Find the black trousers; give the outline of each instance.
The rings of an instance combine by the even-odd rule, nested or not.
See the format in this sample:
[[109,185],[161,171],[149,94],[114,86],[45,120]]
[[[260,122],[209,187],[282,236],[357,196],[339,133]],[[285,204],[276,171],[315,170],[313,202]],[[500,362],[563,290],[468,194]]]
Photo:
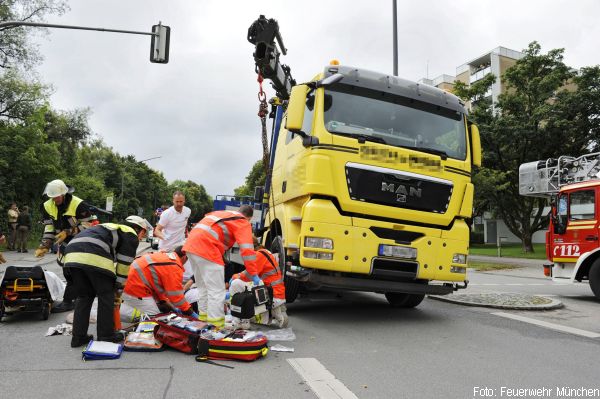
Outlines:
[[67,267],[70,271],[73,281],[73,287],[77,297],[75,305],[73,324],[73,337],[84,338],[88,332],[90,312],[95,297],[98,297],[97,332],[97,340],[111,340],[115,334],[113,314],[115,295],[115,284],[116,278],[91,267],[75,267],[71,268]]
[[66,281],[66,285],[65,290],[63,296],[63,302],[70,302],[74,301],[77,297],[74,287],[73,277],[72,276],[71,269],[63,267],[63,275]]

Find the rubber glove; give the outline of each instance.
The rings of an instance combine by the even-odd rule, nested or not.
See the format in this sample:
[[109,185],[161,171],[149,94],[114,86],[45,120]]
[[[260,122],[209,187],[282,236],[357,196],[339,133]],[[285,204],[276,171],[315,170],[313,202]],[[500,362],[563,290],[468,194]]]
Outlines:
[[225,295],[225,299],[227,302],[230,298],[230,296],[231,296],[229,291],[227,291]]
[[3,256],[2,252],[0,252],[0,264],[5,263],[6,263],[6,261],[4,257]]
[[262,282],[258,275],[254,275],[253,274],[252,279],[254,286],[257,286],[261,284]]
[[50,249],[44,246],[39,246],[35,251],[35,257],[40,258],[44,256],[49,250]]
[[190,316],[196,319],[199,319],[199,315],[197,313],[193,312],[192,313]]
[[178,314],[181,315],[182,313],[181,309],[177,308],[173,308],[175,309],[173,311]]

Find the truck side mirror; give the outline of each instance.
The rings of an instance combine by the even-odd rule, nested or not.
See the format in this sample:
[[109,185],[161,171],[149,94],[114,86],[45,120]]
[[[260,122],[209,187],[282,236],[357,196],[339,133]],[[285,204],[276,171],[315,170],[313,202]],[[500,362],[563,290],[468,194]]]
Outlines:
[[287,110],[287,116],[285,128],[292,132],[296,132],[301,131],[303,125],[305,106],[308,89],[308,85],[297,85],[292,88]]
[[482,163],[482,153],[481,146],[479,129],[475,124],[471,124],[470,127],[471,151],[472,151],[471,155],[472,163],[475,166],[480,167]]

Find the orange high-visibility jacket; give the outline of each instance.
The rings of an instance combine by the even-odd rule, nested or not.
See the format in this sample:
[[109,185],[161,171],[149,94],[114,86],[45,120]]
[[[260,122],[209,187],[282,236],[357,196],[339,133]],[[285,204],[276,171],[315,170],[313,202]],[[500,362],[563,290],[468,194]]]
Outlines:
[[156,252],[154,253],[143,255],[135,260],[130,266],[127,281],[124,288],[125,293],[134,297],[141,298],[151,296],[160,301],[168,300],[184,312],[188,311],[191,306],[185,299],[182,281],[184,270],[181,260],[177,254],[171,253]]
[[[285,290],[284,281],[277,260],[271,252],[265,249],[261,249],[256,252],[258,253],[256,263],[258,276],[266,286],[271,286],[273,289],[273,298],[285,299]],[[246,282],[251,281],[250,274],[246,271],[233,275],[233,278],[239,278]]]
[[187,252],[201,257],[217,264],[224,265],[223,256],[225,252],[229,249],[237,242],[240,248],[240,252],[246,269],[250,274],[256,274],[256,269],[255,262],[257,258],[256,253],[254,249],[251,225],[242,214],[236,211],[216,211],[207,214],[192,230],[182,249]]

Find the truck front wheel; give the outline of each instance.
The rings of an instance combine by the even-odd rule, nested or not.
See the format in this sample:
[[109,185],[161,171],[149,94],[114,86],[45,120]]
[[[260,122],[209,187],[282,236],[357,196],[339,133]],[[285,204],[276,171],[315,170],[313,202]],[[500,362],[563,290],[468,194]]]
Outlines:
[[279,267],[281,271],[284,280],[286,300],[287,303],[293,303],[297,297],[300,283],[292,277],[286,275],[287,268],[286,261],[286,256],[285,249],[283,245],[283,241],[281,236],[275,236],[271,243],[270,250],[273,254],[278,254],[279,258]]
[[391,306],[395,308],[413,308],[419,305],[423,300],[425,296],[424,294],[412,294],[392,292],[387,292],[389,293],[385,293],[385,296]]
[[600,299],[600,259],[597,259],[592,265],[589,272],[589,280],[590,286],[594,294],[599,301]]

